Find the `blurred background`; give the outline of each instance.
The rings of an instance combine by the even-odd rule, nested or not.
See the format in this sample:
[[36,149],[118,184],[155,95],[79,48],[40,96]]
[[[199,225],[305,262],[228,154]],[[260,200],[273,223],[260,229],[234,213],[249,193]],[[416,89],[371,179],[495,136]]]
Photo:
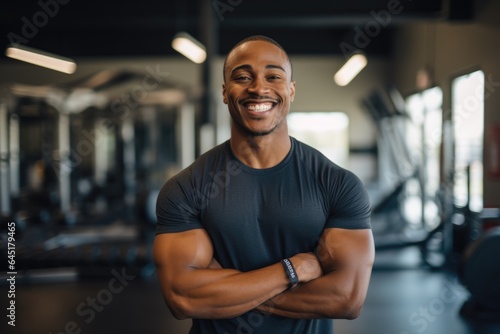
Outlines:
[[[115,1],[24,0],[2,2],[0,14],[0,190],[1,236],[0,291],[2,303],[2,333],[187,333],[191,322],[174,320],[163,303],[150,253],[155,231],[155,201],[162,184],[204,152],[229,138],[229,114],[221,99],[223,57],[238,40],[260,33],[278,41],[289,53],[298,90],[288,119],[291,135],[315,147],[339,165],[355,172],[368,188],[372,205],[372,222],[377,254],[369,292],[362,315],[354,321],[335,321],[336,333],[432,334],[500,333],[500,110],[500,2],[491,0],[446,0],[278,1],[248,0],[119,2]],[[247,333],[258,333],[258,326],[247,324]],[[188,42],[199,49],[179,49]]]

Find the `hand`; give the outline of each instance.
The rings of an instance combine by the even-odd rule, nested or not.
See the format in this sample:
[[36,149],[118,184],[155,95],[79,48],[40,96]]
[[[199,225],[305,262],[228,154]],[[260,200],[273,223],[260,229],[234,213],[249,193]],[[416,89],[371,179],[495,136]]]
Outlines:
[[290,259],[297,273],[300,283],[305,283],[317,278],[322,277],[323,273],[321,265],[318,259],[314,253],[310,252],[311,253],[300,253],[294,256]]

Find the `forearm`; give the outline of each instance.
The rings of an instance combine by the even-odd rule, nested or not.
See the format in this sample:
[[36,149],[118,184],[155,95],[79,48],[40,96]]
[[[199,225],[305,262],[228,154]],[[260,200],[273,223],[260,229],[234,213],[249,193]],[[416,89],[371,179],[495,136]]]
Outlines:
[[288,290],[277,296],[272,298],[259,306],[258,309],[264,312],[287,317],[296,318],[346,318],[348,319],[356,317],[364,301],[367,283],[358,281],[350,281],[345,274],[338,272],[333,272],[314,280],[300,285],[292,290]]
[[[175,273],[171,271],[159,270],[160,276],[164,273],[163,282],[170,282],[163,285],[165,298],[170,308],[178,318],[209,318],[213,319],[234,317],[251,310],[259,305],[283,292],[289,287],[290,281],[281,262],[260,269],[247,272],[241,272],[231,269],[223,269],[213,260],[207,268],[192,268]],[[292,257],[300,282],[304,283],[321,276],[321,268],[315,256],[311,253],[302,253]]]
[[[222,269],[218,263],[213,257],[212,245],[205,231],[200,229],[169,234],[156,235],[153,254],[162,293],[167,304],[174,316],[180,319],[187,318],[202,318],[207,319],[228,318],[237,316],[253,309],[265,301],[270,299],[286,290],[289,285],[290,281],[282,264],[278,262],[263,268],[246,272],[242,272],[232,269]],[[305,283],[317,278],[322,274],[321,264],[313,253],[299,253],[290,258],[297,271],[299,282]]]
[[297,318],[337,318],[352,319],[357,317],[360,313],[367,294],[375,253],[372,233],[369,229],[353,230],[331,228],[325,230],[316,249],[316,253],[323,269],[326,274],[320,277],[271,299],[258,307],[259,310],[283,316]]
[[265,301],[285,291],[288,286],[288,280],[282,266],[278,263],[261,269],[243,273],[233,269],[193,269],[177,277],[173,282],[172,287],[166,297],[167,302],[172,310],[175,310],[179,318],[198,318],[213,319],[234,317],[253,309]]

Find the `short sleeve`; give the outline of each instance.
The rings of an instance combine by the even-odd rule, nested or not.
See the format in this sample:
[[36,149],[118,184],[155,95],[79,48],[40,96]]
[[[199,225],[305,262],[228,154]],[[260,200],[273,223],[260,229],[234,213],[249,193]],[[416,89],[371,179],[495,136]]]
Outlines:
[[196,204],[195,193],[190,187],[186,186],[186,173],[182,173],[166,182],[160,191],[157,200],[156,207],[157,225],[156,234],[180,232],[199,228],[203,228],[199,218],[199,211]]
[[325,228],[365,229],[371,228],[371,205],[367,191],[363,184],[357,176],[351,172],[345,170],[345,174],[341,182],[336,182],[336,186],[332,187],[330,195],[332,198],[329,218],[326,224]]

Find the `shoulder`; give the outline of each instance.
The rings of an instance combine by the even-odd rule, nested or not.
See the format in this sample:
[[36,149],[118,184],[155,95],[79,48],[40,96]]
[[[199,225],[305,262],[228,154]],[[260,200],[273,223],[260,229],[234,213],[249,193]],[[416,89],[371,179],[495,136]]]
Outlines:
[[225,143],[222,143],[201,155],[190,165],[165,181],[159,193],[159,199],[163,199],[167,197],[175,197],[179,196],[183,197],[188,194],[192,194],[195,189],[201,189],[201,186],[206,179],[224,165],[226,160],[228,159]]
[[203,168],[208,165],[218,164],[228,159],[227,141],[216,146],[208,151],[204,153],[193,162],[187,169],[189,170]]
[[336,164],[328,158],[321,152],[319,150],[292,137],[291,138],[294,146],[295,154],[306,163],[310,163],[321,164],[332,168],[341,169],[341,167]]
[[293,138],[296,155],[296,157],[300,163],[315,179],[327,194],[335,194],[335,198],[344,196],[350,198],[354,193],[364,198],[368,196],[364,185],[357,175],[351,171],[336,164],[316,149]]
[[203,227],[198,218],[199,212],[204,204],[202,191],[206,190],[204,186],[214,171],[217,165],[223,163],[225,152],[224,143],[212,149],[201,156],[189,166],[177,174],[166,181],[163,185],[158,195],[156,204],[157,226],[157,233],[175,232],[179,232]]
[[293,141],[295,156],[300,162],[302,166],[315,176],[322,179],[327,178],[346,179],[357,178],[352,172],[338,165],[318,150],[292,137],[291,140]]
[[217,165],[223,165],[226,160],[228,159],[228,155],[225,142],[216,146],[208,151],[199,156],[192,164],[187,167],[171,178],[171,180],[177,181],[195,176],[202,176],[204,172],[208,172],[212,171],[217,168]]

